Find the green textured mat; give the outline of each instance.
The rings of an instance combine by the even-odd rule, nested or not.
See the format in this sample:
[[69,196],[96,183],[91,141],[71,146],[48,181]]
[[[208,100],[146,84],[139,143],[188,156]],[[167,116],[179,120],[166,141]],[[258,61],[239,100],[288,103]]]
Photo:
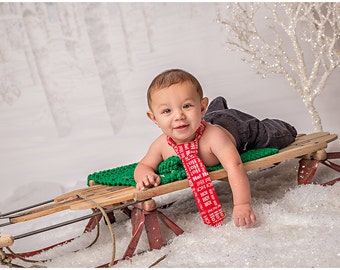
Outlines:
[[[88,177],[88,186],[91,179],[96,183],[99,184],[115,186],[137,186],[133,176],[135,168],[138,163],[134,163],[132,164],[126,165],[102,171],[92,173]],[[187,178],[183,165],[179,157],[175,156],[172,156],[159,164],[157,173],[161,179],[161,184],[165,184],[173,182],[178,180],[182,180]],[[240,155],[243,163],[261,158],[267,156],[275,154],[279,152],[278,148],[263,148],[259,149],[253,149],[243,153]],[[222,165],[216,165],[218,166],[207,167],[208,172],[218,170],[223,168]]]

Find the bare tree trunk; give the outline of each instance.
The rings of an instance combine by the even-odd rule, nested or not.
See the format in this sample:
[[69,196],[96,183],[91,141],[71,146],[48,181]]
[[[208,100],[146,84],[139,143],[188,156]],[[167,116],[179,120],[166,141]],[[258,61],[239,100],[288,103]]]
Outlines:
[[314,99],[302,98],[305,105],[311,117],[313,126],[315,132],[319,132],[323,131],[322,123],[321,118],[314,104]]
[[44,30],[40,20],[36,15],[33,4],[28,4],[24,3],[22,7],[23,7],[23,15],[24,23],[26,26],[29,41],[32,48],[38,71],[42,84],[49,106],[54,122],[58,131],[59,136],[65,136],[69,134],[71,130],[71,123],[65,106],[63,102],[58,95],[56,87],[54,86],[52,74],[50,70],[49,59],[49,54],[47,48],[47,42],[46,33]]
[[50,39],[52,30],[50,29],[49,24],[49,20],[46,7],[46,3],[40,2],[42,3],[35,3],[35,10],[38,17],[39,17],[42,24],[42,25],[47,37],[47,39]]
[[125,18],[124,8],[124,4],[127,4],[125,3],[117,3],[116,5],[118,6],[119,14],[121,25],[122,30],[124,38],[125,45],[127,56],[127,61],[130,69],[133,69],[133,62],[131,58],[132,56],[132,51],[131,46],[129,41],[129,37],[126,24],[127,24],[124,18]]
[[76,3],[56,3],[57,7],[60,24],[61,29],[64,37],[65,43],[65,47],[73,59],[77,59],[76,52],[76,43],[79,36],[78,35],[78,31],[76,23],[76,19],[73,6]]
[[99,75],[107,109],[114,133],[117,133],[124,122],[126,112],[125,101],[120,86],[119,80],[115,66],[113,56],[113,49],[109,39],[110,33],[108,18],[108,10],[105,3],[85,3],[84,6],[85,21],[92,51]]
[[0,3],[0,34],[1,38],[0,43],[0,105],[3,101],[8,104],[11,104],[18,99],[21,94],[20,88],[18,86],[16,73],[17,69],[17,65],[11,65],[11,57],[18,51],[22,50],[22,42],[20,36],[20,29],[21,17],[16,14],[13,10],[13,3]]
[[13,13],[19,17],[20,19],[19,27],[20,35],[21,42],[25,56],[27,65],[29,66],[28,70],[33,83],[33,85],[37,85],[41,82],[40,81],[36,65],[35,65],[31,48],[29,44],[28,45],[28,40],[27,33],[24,22],[23,23],[22,17],[20,13],[20,3],[11,3]]
[[147,36],[148,44],[150,49],[150,53],[154,51],[153,44],[153,39],[152,20],[152,16],[151,16],[153,5],[149,3],[143,3],[142,10],[145,27],[145,29]]

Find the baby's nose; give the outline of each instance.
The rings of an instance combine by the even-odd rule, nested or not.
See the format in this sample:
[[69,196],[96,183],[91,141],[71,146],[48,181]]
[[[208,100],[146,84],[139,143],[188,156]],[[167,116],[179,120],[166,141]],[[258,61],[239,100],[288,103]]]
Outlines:
[[177,110],[175,115],[177,116],[175,118],[178,120],[184,119],[185,117],[185,116],[182,110],[178,110],[178,112]]

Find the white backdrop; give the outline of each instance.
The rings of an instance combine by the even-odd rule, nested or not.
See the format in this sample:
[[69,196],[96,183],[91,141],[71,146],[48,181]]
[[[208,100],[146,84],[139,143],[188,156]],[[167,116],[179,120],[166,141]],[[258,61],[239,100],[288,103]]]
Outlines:
[[[240,54],[228,51],[225,42],[227,33],[220,24],[216,23],[216,12],[223,3],[119,3],[104,4],[38,3],[34,4],[2,3],[0,16],[1,38],[0,77],[1,81],[0,98],[0,211],[14,207],[6,204],[7,199],[14,198],[19,206],[34,201],[34,194],[25,194],[26,185],[37,186],[37,193],[44,193],[48,197],[76,187],[85,186],[87,175],[93,172],[138,161],[146,151],[150,142],[161,132],[146,117],[146,89],[154,76],[166,69],[173,68],[182,68],[195,75],[201,83],[207,96],[211,99],[218,95],[225,96],[230,107],[239,109],[262,118],[267,117],[283,119],[291,123],[302,133],[313,132],[312,121],[300,98],[284,79],[278,75],[268,76],[264,79],[259,76],[246,64],[242,62]],[[330,78],[324,92],[317,98],[316,103],[325,131],[339,133],[340,98],[338,93],[340,83],[339,68]],[[335,142],[332,147],[340,144]]]

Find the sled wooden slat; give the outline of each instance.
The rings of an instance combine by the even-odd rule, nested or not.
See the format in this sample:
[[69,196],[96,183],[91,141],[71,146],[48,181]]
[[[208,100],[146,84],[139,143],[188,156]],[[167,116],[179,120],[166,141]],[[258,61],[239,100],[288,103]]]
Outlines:
[[[94,199],[101,196],[109,196],[109,194],[113,194],[121,192],[123,192],[128,189],[129,190],[133,189],[133,187],[119,186],[112,186],[100,185],[97,185],[89,187],[86,188],[71,192],[72,193],[70,197],[71,198],[79,198],[79,195],[85,198]],[[79,200],[83,202],[83,199]]]
[[10,222],[13,223],[23,222],[27,221],[44,216],[52,214],[69,209],[70,205],[71,205],[76,201],[79,199],[75,199],[73,200],[66,201],[55,203],[49,204],[45,206],[38,207],[28,211],[26,211],[15,217],[10,218]]
[[78,202],[70,206],[71,211],[72,210],[83,210],[95,207],[94,203],[99,205],[99,206],[103,207],[115,204],[117,204],[134,199],[134,193],[138,192],[138,190],[134,187],[125,187],[125,188],[118,190],[115,192],[105,194],[91,198],[91,201],[84,200],[80,202]]
[[[91,196],[91,193],[96,193],[96,194],[108,192],[114,189],[113,188],[113,187],[103,186],[101,185],[97,185],[90,188],[90,189],[87,187],[69,192],[61,195],[55,198],[54,200],[55,202],[59,202],[72,199],[76,199],[77,198],[79,193],[87,196]],[[116,189],[118,188],[117,186]]]
[[[78,194],[91,200],[95,200],[99,197],[103,196],[107,196],[115,194],[120,194],[123,188],[125,192],[131,193],[131,190],[136,189],[133,187],[111,186],[98,185],[81,189],[70,192],[70,196],[65,196],[64,200],[60,201],[47,205],[35,208],[29,211],[23,212],[20,216],[16,217],[10,219],[12,223],[22,222],[26,221],[51,214],[69,209],[73,210],[71,206],[84,203],[84,199],[79,197]],[[93,204],[85,201],[87,207],[81,209],[87,209],[94,208]],[[63,196],[60,196],[58,200]],[[65,199],[70,198],[67,200]]]
[[71,205],[83,200],[76,195],[81,194],[86,197],[90,198],[94,196],[99,196],[107,193],[111,191],[127,187],[117,187],[109,186],[97,185],[92,187],[88,187],[76,190],[70,192],[57,197],[54,199],[54,203],[41,206],[28,210],[24,211],[20,213],[15,217],[9,218],[12,223],[22,222],[37,218],[43,216],[49,215],[51,214],[69,209]]
[[[81,210],[94,208],[94,203],[104,207],[114,204],[123,203],[130,200],[141,201],[189,187],[188,179],[185,179],[156,187],[150,188],[144,191],[139,191],[133,187],[95,185],[69,192],[55,198],[53,203],[28,210],[15,217],[10,218],[10,222],[14,223],[21,222],[44,216],[66,210]],[[318,132],[309,134],[300,134],[293,143],[279,151],[279,153],[251,161],[244,163],[244,167],[246,171],[250,171],[264,167],[287,160],[294,158],[301,158],[305,156],[312,157],[314,153],[327,148],[328,143],[337,139],[337,135],[326,132]],[[211,172],[210,173],[212,180],[227,180],[227,172],[223,169]],[[79,193],[85,200],[79,197]]]
[[291,145],[287,146],[287,147],[280,150],[279,153],[266,157],[255,160],[246,163],[244,164],[258,163],[262,163],[259,161],[268,160],[269,163],[270,162],[275,163],[279,161],[283,161],[287,159],[295,158],[300,157],[307,154],[311,154],[319,150],[324,149],[326,148],[328,143],[336,139],[337,139],[337,135],[331,135],[329,134],[322,137],[319,137],[312,140],[304,141],[300,143],[293,146]]
[[[304,134],[298,134],[294,142],[293,142],[288,146],[286,148],[290,146],[296,145],[307,141],[314,140],[314,139],[326,136],[330,134],[329,132],[314,132],[316,133]],[[283,149],[285,149],[284,147]]]

